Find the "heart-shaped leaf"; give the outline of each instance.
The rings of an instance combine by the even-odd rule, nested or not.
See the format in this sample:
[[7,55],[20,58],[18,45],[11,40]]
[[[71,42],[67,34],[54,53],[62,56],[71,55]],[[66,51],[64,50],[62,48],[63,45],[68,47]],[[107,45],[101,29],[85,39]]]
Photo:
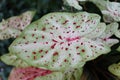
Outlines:
[[21,36],[16,39],[12,44],[9,49],[10,53],[12,53],[16,55],[21,59],[27,63],[33,66],[39,67],[43,67],[50,70],[65,70],[71,68],[75,68],[82,67],[85,63],[86,61],[94,59],[98,56],[102,54],[108,53],[110,50],[110,48],[103,44],[103,43],[92,40],[86,37],[85,36],[91,33],[96,29],[99,23],[100,19],[99,15],[95,14],[91,14],[86,12],[74,13],[67,13],[61,12],[63,13],[51,13],[47,15],[46,15],[39,20],[35,22],[34,22],[25,29],[21,35]]

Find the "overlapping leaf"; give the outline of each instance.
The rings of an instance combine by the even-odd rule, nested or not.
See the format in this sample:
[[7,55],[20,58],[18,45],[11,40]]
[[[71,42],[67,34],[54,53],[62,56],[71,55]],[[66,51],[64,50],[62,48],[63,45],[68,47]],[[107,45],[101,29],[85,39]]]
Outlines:
[[6,20],[3,20],[0,24],[0,40],[8,39],[11,38],[15,38],[20,35],[20,34],[23,30],[24,28],[30,24],[33,17],[35,13],[35,11],[28,11],[18,16],[15,16],[10,18]]
[[120,22],[120,3],[116,2],[111,2],[107,0],[108,1],[104,0],[98,0],[100,1],[96,0],[89,0],[91,1],[97,5],[100,9],[103,15],[104,21],[107,22],[111,22],[115,21]]

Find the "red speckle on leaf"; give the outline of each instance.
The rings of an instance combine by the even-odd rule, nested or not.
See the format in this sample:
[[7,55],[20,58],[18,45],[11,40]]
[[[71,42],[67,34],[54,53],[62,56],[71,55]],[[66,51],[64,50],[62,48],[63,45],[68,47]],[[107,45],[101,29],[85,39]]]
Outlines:
[[65,62],[67,62],[66,58],[64,61]]
[[48,42],[45,43],[48,44]]
[[70,21],[66,20],[63,24],[65,24]]
[[83,43],[80,44],[83,45]]
[[80,28],[80,26],[76,26],[76,28]]
[[39,50],[39,53],[43,52],[43,50]]
[[36,43],[36,41],[33,42]]
[[60,42],[60,45],[64,43],[65,42]]
[[53,55],[53,56],[57,56],[58,54],[58,52],[54,52]]
[[43,39],[46,37],[42,36],[42,40]]
[[56,40],[52,39],[53,42],[58,42]]
[[85,52],[85,50],[83,49],[80,51]]
[[45,31],[46,30],[45,26],[43,29],[42,27],[42,31]]
[[70,46],[70,43],[68,43],[68,46]]
[[92,47],[93,47],[93,45],[89,46]]
[[76,22],[74,22],[73,25],[76,25]]
[[73,34],[75,31],[72,31]]
[[54,48],[56,44],[56,43],[52,45],[51,48],[51,49],[55,49]]
[[69,48],[65,48],[66,52],[68,49]]
[[32,37],[34,37],[34,34],[32,34]]
[[48,52],[49,51],[45,51],[46,55]]
[[36,54],[36,52],[32,52],[32,54]]
[[61,36],[57,36],[60,37],[58,38],[62,40],[62,37]]
[[78,46],[75,48],[78,49],[80,47]]
[[43,58],[43,56],[40,57]]
[[73,41],[79,39],[80,39],[80,37],[76,37],[74,38],[66,38],[66,41],[71,42],[69,41]]

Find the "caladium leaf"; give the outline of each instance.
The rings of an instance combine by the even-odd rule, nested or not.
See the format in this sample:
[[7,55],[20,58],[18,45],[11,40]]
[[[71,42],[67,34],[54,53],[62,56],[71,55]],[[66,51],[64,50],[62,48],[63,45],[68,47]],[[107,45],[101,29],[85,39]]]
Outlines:
[[91,1],[97,5],[100,9],[103,15],[104,21],[107,22],[111,22],[115,21],[119,22],[120,20],[120,3],[116,2],[111,2],[107,0],[108,1],[104,0],[99,0],[101,1],[95,0],[89,0]]
[[[46,76],[52,73],[52,71],[49,70],[45,70],[46,69],[36,68],[36,67],[15,68],[11,72],[8,80],[45,80],[45,79],[34,79],[38,77],[43,77],[43,76]],[[49,78],[50,78],[50,77]],[[47,80],[47,79],[46,79]],[[51,80],[51,79],[50,80]],[[53,80],[53,79],[52,80]]]
[[[110,46],[110,47],[119,42],[117,39],[115,39],[109,38],[113,35],[114,35],[118,28],[118,23],[114,23],[116,22],[112,23],[108,25],[107,26],[105,30],[96,40],[102,42],[107,45]],[[105,27],[105,26],[104,25],[104,27]]]
[[23,32],[12,44],[9,49],[10,53],[13,53],[23,60],[29,64],[33,66],[39,67],[43,67],[50,70],[56,71],[56,70],[60,71],[63,70],[63,71],[70,68],[75,68],[82,67],[85,63],[86,61],[94,59],[98,56],[102,54],[108,53],[110,50],[111,49],[99,41],[99,43],[90,39],[83,37],[86,35],[92,33],[93,30],[95,30],[100,20],[100,19],[99,15],[95,14],[91,14],[86,12],[72,13],[65,13],[61,12],[63,13],[51,13],[43,17],[39,20],[35,22],[34,22],[26,28]]
[[78,0],[63,0],[65,5],[69,5],[69,6],[73,7],[78,10],[82,10],[82,8],[79,4]]
[[28,11],[18,16],[16,16],[6,19],[8,20],[3,20],[0,24],[0,40],[12,38],[15,38],[20,35],[21,31],[27,26],[29,25],[35,13],[35,11]]
[[113,74],[119,77],[120,79],[120,62],[117,64],[113,64],[109,66],[108,70]]
[[110,25],[107,25],[106,29],[102,35],[101,34],[101,38],[108,38],[115,34],[116,31],[118,30],[119,24],[115,22],[112,23],[108,24]]
[[17,57],[16,55],[9,53],[10,54],[6,54],[2,56],[1,55],[1,60],[8,65],[11,65],[17,67],[24,67],[31,66],[29,65],[24,61]]

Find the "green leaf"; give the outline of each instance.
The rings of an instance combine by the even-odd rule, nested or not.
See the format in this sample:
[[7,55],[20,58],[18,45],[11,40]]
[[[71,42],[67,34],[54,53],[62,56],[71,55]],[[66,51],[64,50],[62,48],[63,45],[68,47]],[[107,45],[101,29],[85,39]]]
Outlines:
[[109,66],[108,70],[113,74],[116,76],[118,76],[120,79],[120,63],[116,64],[113,64]]
[[24,61],[17,57],[16,55],[9,53],[10,54],[6,54],[2,56],[1,55],[1,60],[8,65],[11,65],[17,67],[24,67],[31,66],[29,65]]
[[116,49],[119,51],[120,51],[120,46]]
[[69,5],[69,6],[73,7],[78,10],[82,10],[82,7],[80,6],[78,1],[76,0],[63,0],[63,1],[65,5]]

